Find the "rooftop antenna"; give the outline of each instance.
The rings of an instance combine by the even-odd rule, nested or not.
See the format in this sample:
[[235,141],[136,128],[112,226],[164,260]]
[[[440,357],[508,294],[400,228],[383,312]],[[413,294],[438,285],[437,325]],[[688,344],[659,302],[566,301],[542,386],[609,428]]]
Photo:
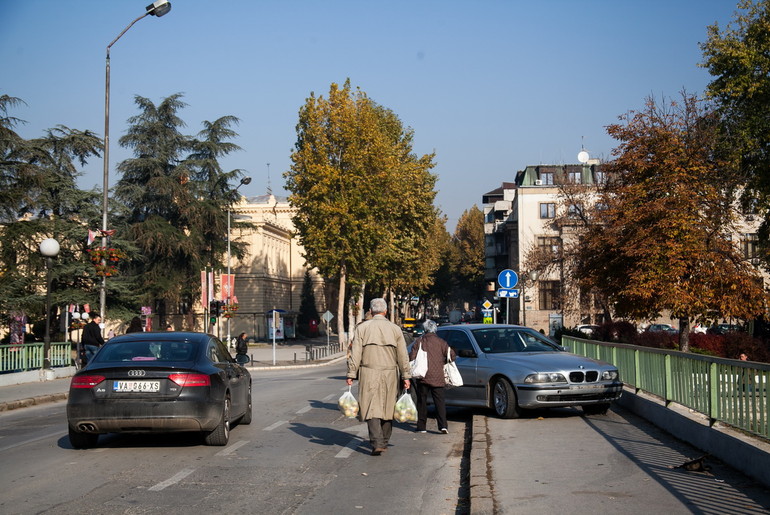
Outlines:
[[268,161],[267,166],[267,193],[268,195],[272,195],[272,191],[270,179],[270,174],[269,167],[270,169],[270,164]]
[[589,153],[584,149],[583,142],[583,136],[581,136],[581,150],[578,154],[577,157],[578,161],[582,164],[586,164],[589,161],[590,157]]

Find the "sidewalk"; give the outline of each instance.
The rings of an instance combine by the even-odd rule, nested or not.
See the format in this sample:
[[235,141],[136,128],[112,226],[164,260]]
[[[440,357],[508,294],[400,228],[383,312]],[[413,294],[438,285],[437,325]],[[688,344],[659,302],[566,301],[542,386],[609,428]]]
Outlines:
[[[247,366],[250,372],[257,373],[268,370],[284,370],[288,369],[323,366],[344,361],[346,352],[331,353],[313,361],[308,360],[306,350],[308,345],[316,349],[326,348],[326,338],[313,338],[315,339],[291,341],[283,344],[276,343],[274,354],[272,343],[261,342],[251,344],[248,353],[252,360]],[[68,377],[61,377],[50,380],[35,380],[40,374],[19,374],[19,383],[0,386],[0,412],[66,399],[68,394],[71,376],[76,370],[72,367],[67,369],[60,369],[61,374],[70,369]],[[275,357],[275,365],[272,364]]]

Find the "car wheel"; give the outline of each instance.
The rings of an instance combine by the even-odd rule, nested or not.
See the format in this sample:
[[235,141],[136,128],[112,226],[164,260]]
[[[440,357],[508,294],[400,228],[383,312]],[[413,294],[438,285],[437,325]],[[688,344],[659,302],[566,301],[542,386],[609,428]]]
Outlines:
[[587,415],[606,415],[610,407],[610,403],[604,403],[600,404],[586,405],[582,406],[583,412]]
[[247,397],[247,406],[245,414],[242,417],[239,422],[239,424],[248,425],[252,422],[252,397],[251,384],[249,387]]
[[217,427],[212,431],[205,435],[205,441],[206,445],[217,446],[223,446],[227,444],[229,439],[230,423],[230,409],[231,401],[229,397],[226,397],[224,403],[221,418]]
[[518,406],[515,392],[510,382],[503,378],[499,378],[494,382],[492,392],[492,402],[494,410],[499,417],[508,419],[513,418],[518,418],[521,412]]
[[98,440],[98,434],[94,433],[83,433],[77,431],[71,427],[69,427],[69,439],[72,446],[76,449],[87,449],[95,446]]

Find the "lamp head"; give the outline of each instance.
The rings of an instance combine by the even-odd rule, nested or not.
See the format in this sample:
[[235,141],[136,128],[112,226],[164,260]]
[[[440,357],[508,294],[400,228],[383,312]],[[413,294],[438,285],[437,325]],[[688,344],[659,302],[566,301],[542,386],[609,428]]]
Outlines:
[[47,238],[41,242],[39,247],[40,251],[43,256],[52,258],[57,256],[60,250],[60,246],[57,240],[52,238]]
[[537,280],[539,276],[539,272],[535,270],[528,272],[527,276],[529,280],[530,280],[533,282],[537,281]]
[[161,17],[168,13],[171,9],[171,3],[167,0],[157,0],[146,7],[147,14],[149,14],[157,17]]
[[249,185],[252,179],[251,177],[244,177],[240,180],[240,184],[243,185]]

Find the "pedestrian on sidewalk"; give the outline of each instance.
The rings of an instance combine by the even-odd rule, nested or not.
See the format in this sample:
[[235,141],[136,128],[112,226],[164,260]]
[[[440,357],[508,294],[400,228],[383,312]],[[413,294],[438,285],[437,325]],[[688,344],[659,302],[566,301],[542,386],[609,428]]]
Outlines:
[[236,356],[241,355],[247,355],[248,351],[248,338],[246,332],[243,332],[237,337],[235,346],[236,352]]
[[126,330],[126,334],[137,332],[143,332],[143,328],[141,320],[138,316],[134,316],[131,320],[129,325]]
[[408,359],[415,360],[420,346],[427,354],[428,369],[424,377],[414,380],[417,397],[417,409],[418,417],[416,430],[421,433],[427,433],[427,399],[429,392],[433,400],[438,431],[444,434],[448,434],[445,400],[445,389],[446,385],[444,373],[444,366],[447,362],[447,357],[449,352],[453,361],[456,357],[455,352],[448,346],[447,342],[436,335],[437,325],[433,320],[425,320],[423,326],[425,333],[414,342]]
[[84,347],[85,353],[85,360],[87,364],[91,359],[98,350],[105,342],[102,336],[100,324],[101,322],[101,316],[95,313],[89,323],[84,327],[82,335],[81,342]]
[[411,375],[407,356],[406,345],[401,328],[389,321],[385,316],[387,312],[387,304],[384,298],[375,298],[370,303],[372,319],[361,323],[355,332],[352,341],[346,383],[350,386],[357,377],[359,381],[359,419],[367,423],[373,456],[378,456],[385,452],[392,434],[392,424],[397,396],[399,392],[399,381],[403,380],[404,389],[409,389]]

